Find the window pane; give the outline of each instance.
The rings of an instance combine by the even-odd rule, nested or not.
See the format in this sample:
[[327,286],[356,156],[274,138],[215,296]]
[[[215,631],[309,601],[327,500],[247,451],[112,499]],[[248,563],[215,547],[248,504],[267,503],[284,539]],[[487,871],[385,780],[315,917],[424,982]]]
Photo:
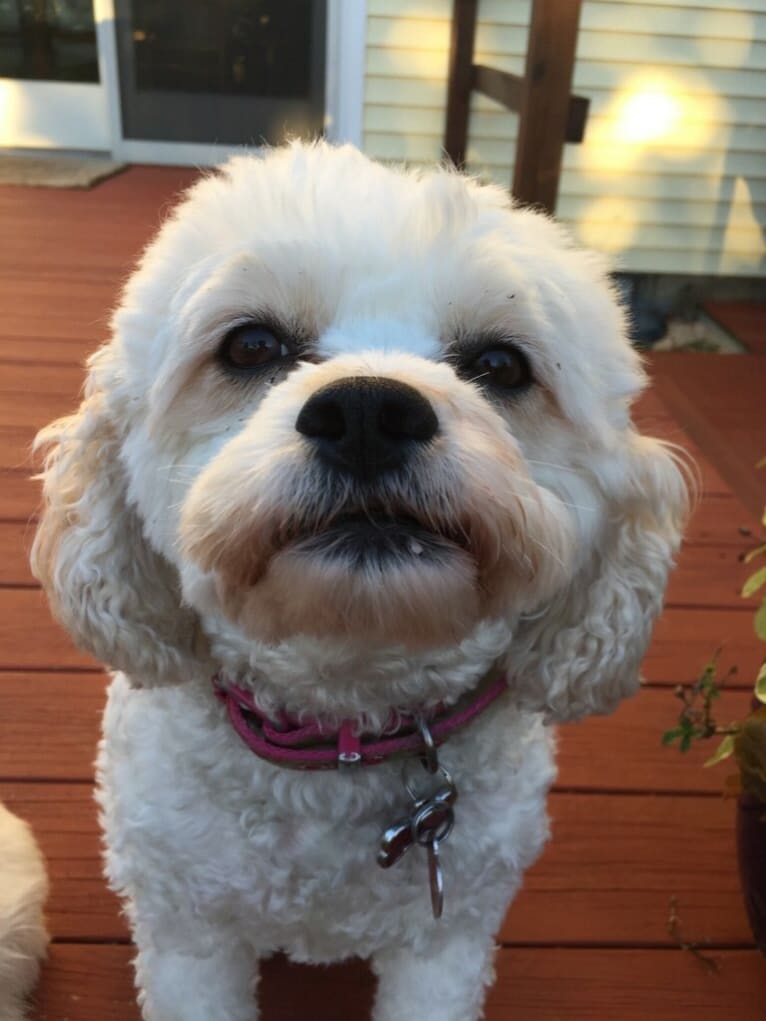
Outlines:
[[98,58],[92,0],[0,0],[0,76],[12,78],[85,82],[99,82]]
[[284,97],[308,97],[310,85],[312,10],[312,0],[187,0],[180,9],[177,3],[152,0],[135,0],[132,4],[132,31],[135,65],[135,85],[138,90],[162,90]]
[[163,141],[259,144],[279,142],[289,135],[318,135],[324,128],[324,104],[326,0],[176,0],[115,0],[123,133],[126,138]]

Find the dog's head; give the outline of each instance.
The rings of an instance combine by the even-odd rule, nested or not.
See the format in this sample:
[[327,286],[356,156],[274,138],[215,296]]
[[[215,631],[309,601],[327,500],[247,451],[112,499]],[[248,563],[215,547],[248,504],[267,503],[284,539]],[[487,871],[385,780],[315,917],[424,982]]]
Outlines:
[[447,171],[404,173],[374,164],[353,149],[295,145],[259,156],[237,158],[193,188],[146,252],[114,318],[114,338],[94,355],[80,412],[44,430],[46,506],[32,560],[62,622],[87,649],[146,683],[198,674],[213,634],[236,635],[240,646],[273,651],[308,639],[426,662],[484,632],[506,653],[518,695],[524,704],[560,718],[608,707],[631,688],[658,608],[685,506],[685,487],[672,457],[660,443],[635,433],[628,407],[645,382],[639,360],[625,339],[622,316],[597,257],[576,249],[558,226],[536,213],[511,208],[504,193]]

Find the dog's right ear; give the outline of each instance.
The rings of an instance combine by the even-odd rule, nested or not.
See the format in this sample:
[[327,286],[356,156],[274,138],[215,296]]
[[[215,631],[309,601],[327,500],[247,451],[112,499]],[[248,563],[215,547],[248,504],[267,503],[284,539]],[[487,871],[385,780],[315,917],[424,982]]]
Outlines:
[[651,637],[654,621],[662,609],[665,588],[689,510],[688,470],[669,444],[631,432],[626,433],[624,465],[619,491],[610,508],[610,519],[600,544],[566,588],[559,592],[543,613],[531,617],[519,626],[509,666],[519,704],[530,711],[543,713],[549,722],[560,722],[613,711],[621,699],[635,693],[639,684],[639,668]]
[[147,543],[138,512],[128,504],[126,479],[120,453],[121,442],[117,425],[108,411],[107,395],[97,386],[92,370],[81,406],[76,414],[54,422],[38,434],[34,449],[46,451],[42,475],[44,504],[31,555],[32,571],[46,591],[55,617],[73,638],[76,644],[113,668],[124,670],[135,685],[143,686],[184,681],[204,667],[205,650],[196,613],[182,605],[176,569]]

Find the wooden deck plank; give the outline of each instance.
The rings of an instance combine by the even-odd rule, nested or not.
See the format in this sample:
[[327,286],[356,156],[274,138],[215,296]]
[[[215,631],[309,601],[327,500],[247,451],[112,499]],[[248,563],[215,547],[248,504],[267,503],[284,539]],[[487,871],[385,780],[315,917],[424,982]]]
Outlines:
[[741,503],[733,493],[729,492],[725,494],[704,494],[695,508],[685,531],[685,541],[690,545],[708,544],[721,546],[734,545],[741,551],[752,546],[762,530],[760,519]]
[[0,470],[0,521],[27,521],[37,516],[40,501],[40,483],[30,478],[30,471],[16,471]]
[[30,572],[29,555],[34,537],[35,523],[30,521],[15,521],[13,522],[0,522],[0,586],[13,586],[36,587],[37,583]]
[[720,647],[721,651],[719,662],[722,673],[726,673],[731,667],[737,667],[739,676],[743,683],[754,677],[763,658],[763,643],[758,640],[754,632],[752,614],[733,609],[686,609],[671,607],[666,609],[656,625],[652,642],[642,665],[642,672],[647,680],[656,684],[676,685],[694,680],[709,661],[713,652]]
[[756,471],[755,464],[766,452],[766,416],[763,411],[766,388],[766,355],[716,357],[677,352],[652,355],[652,368],[656,386],[664,403],[689,438],[711,458],[724,480],[753,514],[760,515],[766,502],[766,471]]
[[[642,667],[645,678],[652,683],[672,686],[694,680],[719,645],[723,647],[720,661],[723,672],[736,665],[744,682],[754,675],[763,657],[763,647],[754,634],[751,614],[735,609],[690,609],[668,608],[656,626],[655,635]],[[2,667],[8,670],[56,670],[99,669],[94,660],[74,648],[66,635],[51,619],[42,593],[35,589],[0,589],[0,648],[2,652]]]
[[[488,995],[486,1021],[618,1021],[679,1021],[692,1017],[697,1021],[762,1021],[766,988],[766,968],[756,951],[717,951],[714,956],[718,966],[717,974],[707,975],[691,954],[680,950],[634,950],[502,948],[496,958],[497,981]],[[132,978],[132,948],[125,946],[90,946],[76,945],[53,945],[36,997],[37,1004],[30,1021],[139,1021]],[[375,986],[369,968],[360,960],[328,968],[295,965],[277,956],[262,964],[260,989],[261,1021],[292,1021],[297,1017],[310,1017],[318,1021],[367,1021]]]
[[670,607],[723,607],[754,612],[757,600],[741,598],[741,587],[750,572],[741,559],[743,552],[753,544],[752,540],[739,546],[705,544],[685,545],[681,550],[675,570],[671,573],[665,596],[665,606]]
[[101,665],[84,653],[76,649],[67,635],[52,619],[43,593],[38,589],[0,589],[0,645],[1,655],[0,666],[5,670],[102,670]]
[[[108,680],[107,675],[95,673],[32,674],[20,672],[0,673],[0,781],[28,779],[90,782],[93,778],[93,766]],[[40,735],[44,735],[44,752],[41,754]]]
[[23,427],[0,427],[0,467],[7,470],[32,474],[35,469],[31,454],[31,446],[36,430]]
[[80,945],[52,945],[42,972],[40,983],[35,993],[30,1021],[141,1021],[133,984],[132,949],[126,946]]
[[5,273],[0,279],[0,305],[3,309],[3,332],[17,336],[39,336],[55,322],[54,331],[68,337],[86,339],[95,347],[108,333],[110,306],[115,302],[121,273],[112,273],[99,283],[76,276],[50,278],[38,271],[33,278],[22,276],[9,277]]
[[86,359],[95,348],[95,342],[89,337],[84,338],[80,336],[68,337],[23,335],[15,336],[2,330],[0,323],[0,363],[38,364],[72,366],[83,366]]
[[[660,745],[660,736],[675,723],[679,705],[668,688],[643,688],[636,697],[628,700],[610,717],[596,717],[558,729],[559,788],[599,791],[651,791],[720,794],[729,768],[705,769],[701,766],[713,749],[706,743],[684,755]],[[8,782],[23,780],[89,782],[93,777],[93,763],[108,679],[105,674],[63,673],[57,674],[10,672],[0,674],[0,780]],[[739,717],[749,706],[748,690],[725,690],[716,710],[724,722]],[[45,734],[45,754],[40,754],[40,734]]]
[[753,354],[766,354],[766,302],[714,301],[704,303],[703,307],[707,313],[749,349]]
[[[742,905],[734,861],[734,803],[711,797],[553,793],[550,800],[553,835],[542,858],[530,871],[501,931],[504,942],[547,944],[671,944],[665,927],[671,895],[677,897],[693,937],[717,945],[748,945],[751,941]],[[112,940],[126,937],[125,923],[117,913],[117,902],[101,878],[96,814],[90,784],[2,783],[0,797],[33,826],[48,861],[53,889],[48,911],[52,932],[56,938]],[[449,878],[449,853],[445,847],[445,866]]]
[[[690,792],[722,795],[725,777],[733,770],[729,764],[722,764],[716,768],[703,768],[703,764],[712,754],[717,741],[697,743],[686,755],[680,752],[677,745],[666,747],[661,745],[661,735],[675,725],[681,705],[668,688],[645,688],[634,697],[625,701],[612,716],[591,718],[558,728],[558,787],[619,792],[624,791]],[[717,703],[716,712],[725,723],[743,716],[749,710],[751,694],[749,688],[725,691]]]
[[553,835],[540,860],[530,869],[501,929],[501,939],[507,943],[655,945],[671,943],[666,927],[671,897],[676,897],[691,937],[696,940],[726,945],[751,942],[734,862],[734,802],[716,798],[682,797],[578,795],[553,793],[549,801]]
[[42,231],[50,227],[51,220],[70,220],[76,224],[91,219],[95,229],[114,242],[114,232],[110,222],[103,222],[101,215],[104,210],[121,215],[127,223],[133,222],[132,214],[139,216],[151,213],[159,225],[173,196],[189,187],[204,172],[187,166],[133,165],[127,172],[99,184],[97,189],[89,190],[70,189],[66,190],[0,186],[0,216],[12,216],[14,224],[36,221]]
[[755,952],[716,953],[720,970],[717,975],[707,975],[691,954],[676,950],[601,950],[559,949],[542,952],[536,949],[503,949],[497,961],[497,981],[488,998],[486,1021],[622,1021],[684,1021],[693,1017],[695,1021],[763,1021],[766,996],[766,968]]
[[[76,407],[76,393],[55,394],[21,389],[23,378],[20,373],[28,374],[29,365],[13,363],[11,373],[6,365],[0,365],[0,386],[13,377],[12,383],[19,388],[18,392],[0,392],[0,426],[5,429],[14,428],[30,433],[32,437],[37,430],[55,418],[71,413]],[[75,385],[76,374],[69,371],[70,366],[58,365],[58,370]]]
[[75,364],[53,365],[22,362],[7,362],[0,365],[0,396],[4,401],[13,399],[16,394],[22,403],[32,394],[58,398],[58,401],[51,401],[40,413],[46,417],[64,413],[74,406],[84,380],[84,372],[81,366]]

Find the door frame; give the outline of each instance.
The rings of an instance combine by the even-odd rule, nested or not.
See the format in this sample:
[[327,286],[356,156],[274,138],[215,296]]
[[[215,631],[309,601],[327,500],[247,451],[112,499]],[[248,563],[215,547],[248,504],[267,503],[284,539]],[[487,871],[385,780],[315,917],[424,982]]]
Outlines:
[[[16,150],[35,149],[69,150],[102,152],[110,147],[112,131],[111,127],[107,77],[108,71],[101,48],[101,37],[96,23],[96,38],[99,80],[94,82],[27,79],[0,77],[0,147]],[[98,0],[94,5],[94,22],[97,17]]]
[[[362,140],[362,127],[367,8],[366,0],[328,0],[327,10],[325,104],[325,134],[332,142],[349,142],[360,147]],[[103,83],[105,87],[110,131],[109,147],[113,158],[124,162],[209,166],[220,162],[232,154],[243,151],[243,146],[199,143],[188,143],[127,139],[123,137],[122,126],[114,5],[113,0],[94,0],[96,28]]]

